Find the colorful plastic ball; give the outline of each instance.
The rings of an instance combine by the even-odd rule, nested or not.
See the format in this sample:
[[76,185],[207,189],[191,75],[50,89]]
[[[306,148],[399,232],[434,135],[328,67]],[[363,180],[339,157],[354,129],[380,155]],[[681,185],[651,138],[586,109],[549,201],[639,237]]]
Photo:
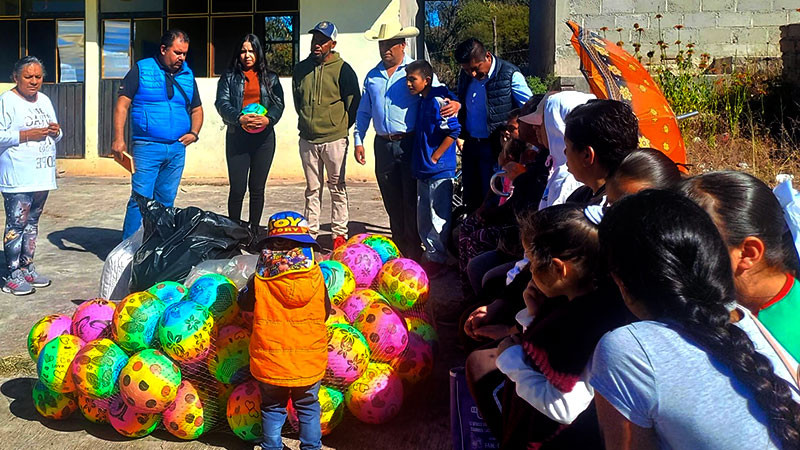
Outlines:
[[132,354],[153,346],[157,337],[157,330],[159,319],[165,308],[164,304],[153,295],[147,292],[137,292],[127,296],[118,304],[113,319],[113,331],[114,339],[123,350]]
[[185,300],[189,290],[183,284],[172,281],[163,281],[150,287],[147,291],[157,297],[166,306]]
[[345,324],[349,325],[350,322],[347,316],[341,308],[332,305],[331,310],[325,323],[327,327],[328,326],[336,324]]
[[56,420],[62,420],[67,418],[79,407],[74,393],[60,393],[49,390],[41,381],[37,381],[33,388],[32,395],[35,408],[39,414],[46,418]]
[[205,413],[205,406],[198,391],[191,382],[187,380],[183,380],[179,386],[175,400],[170,405],[162,414],[162,421],[167,431],[178,438],[189,440],[195,439],[201,436],[211,424],[206,418]]
[[[320,419],[322,436],[327,436],[342,422],[344,415],[344,394],[336,389],[322,385],[320,388],[318,396],[321,410],[321,415]],[[289,423],[295,430],[299,430],[299,421],[296,410],[290,399],[287,406],[287,411]]]
[[181,372],[178,366],[160,351],[152,349],[146,349],[132,356],[119,375],[119,388],[121,396],[127,404],[140,412],[153,413],[160,413],[172,403],[176,396],[178,387],[182,380]]
[[370,247],[377,252],[381,259],[383,264],[387,262],[402,257],[401,253],[396,245],[392,240],[385,236],[379,235],[371,235],[365,239],[364,239],[362,243]]
[[384,302],[373,302],[362,310],[353,324],[364,336],[368,342],[373,360],[384,362],[390,362],[404,351],[408,342],[408,332],[403,318]]
[[234,324],[239,325],[248,330],[252,330],[253,326],[254,318],[254,311],[245,311],[240,308],[239,316],[239,320]]
[[[241,113],[244,115],[253,114],[261,116],[266,116],[267,112],[267,108],[260,104],[256,103],[252,103],[247,105],[242,109]],[[253,134],[258,133],[266,129],[266,125],[254,129],[246,128],[242,124],[242,128],[249,133]]]
[[227,400],[234,387],[233,385],[224,385],[216,380],[209,379],[206,373],[203,378],[195,378],[188,380],[183,380],[191,382],[198,394],[203,408],[203,416],[205,432],[213,428],[218,424],[225,422]]
[[345,403],[353,415],[361,421],[370,424],[380,424],[388,422],[399,413],[403,400],[403,386],[401,380],[391,367],[387,364],[375,362],[371,362],[365,373],[348,388],[345,393]]
[[122,349],[110,339],[105,338],[89,342],[75,356],[71,369],[71,377],[78,392],[83,395],[93,398],[106,398],[118,392],[118,386],[117,381],[120,373],[128,361],[128,357]]
[[385,264],[376,278],[377,289],[389,302],[393,306],[402,311],[408,310],[416,305],[421,306],[427,301],[429,290],[429,281],[425,272],[419,264],[410,259],[400,258],[389,261]]
[[101,424],[109,423],[108,413],[110,405],[111,399],[96,399],[83,395],[78,395],[78,405],[83,416],[88,420],[94,423]]
[[423,318],[406,315],[405,313],[404,318],[405,322],[410,333],[415,334],[432,344],[438,343],[438,335],[434,326]]
[[112,397],[109,405],[108,414],[109,421],[114,429],[120,434],[129,438],[139,438],[150,434],[155,430],[160,420],[160,415],[141,411],[128,405],[120,396]]
[[227,412],[226,414],[229,425],[234,434],[246,441],[254,441],[262,439],[261,393],[258,382],[254,380],[250,380],[235,387],[227,402]]
[[204,306],[192,301],[181,301],[166,308],[159,322],[158,335],[161,347],[165,354],[177,362],[190,364],[206,357],[211,347],[214,329],[214,321],[212,315]]
[[383,265],[381,258],[377,252],[365,244],[361,243],[346,246],[341,254],[338,258],[334,254],[334,259],[338,260],[351,269],[355,278],[357,288],[367,288],[371,287],[373,282],[380,271]]
[[249,330],[233,325],[220,328],[216,343],[216,348],[211,351],[208,358],[208,370],[220,383],[235,384],[244,381],[250,374],[250,358],[249,354],[250,334]]
[[373,290],[369,289],[359,289],[349,297],[340,305],[342,310],[347,317],[349,323],[353,323],[362,310],[371,303],[377,301],[382,301],[387,304],[385,299],[380,294]]
[[201,276],[196,279],[189,289],[188,300],[196,302],[207,308],[214,318],[214,323],[219,327],[231,324],[235,321],[239,313],[237,301],[238,291],[234,283],[228,278],[220,274],[212,273]]
[[46,344],[58,336],[71,333],[72,323],[72,318],[66,315],[58,314],[52,314],[44,317],[35,323],[32,327],[28,335],[27,343],[29,354],[34,362],[38,362],[39,353]]
[[71,366],[73,361],[78,353],[84,345],[83,341],[74,335],[65,334],[58,337],[47,343],[41,351],[37,363],[37,369],[40,380],[48,390],[60,393],[74,392],[76,388],[71,375]]
[[353,273],[349,268],[339,261],[331,260],[320,262],[319,266],[322,272],[327,290],[331,301],[334,305],[338,305],[353,293],[357,287]]
[[359,243],[363,243],[363,241],[373,235],[369,233],[360,233],[351,237],[347,240],[346,245],[350,245]]
[[370,358],[370,348],[364,336],[356,329],[350,325],[339,324],[328,327],[328,362],[323,383],[340,388],[346,387],[359,378],[367,368]]
[[112,333],[112,322],[116,307],[116,303],[100,298],[96,298],[85,302],[79,305],[72,317],[71,333],[86,342],[92,341],[97,339],[111,337]]
[[411,384],[415,384],[427,378],[433,370],[434,360],[433,345],[414,333],[409,335],[409,342],[405,351],[394,360],[391,364],[395,369],[398,376],[403,380]]

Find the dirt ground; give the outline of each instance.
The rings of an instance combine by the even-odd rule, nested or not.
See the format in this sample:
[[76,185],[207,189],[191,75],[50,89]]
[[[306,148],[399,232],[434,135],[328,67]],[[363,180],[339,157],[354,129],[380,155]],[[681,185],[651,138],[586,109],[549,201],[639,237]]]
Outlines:
[[[147,448],[184,449],[216,448],[235,449],[253,448],[230,433],[216,432],[202,436],[198,441],[182,442],[162,429],[140,440],[129,440],[117,434],[109,425],[93,425],[77,413],[64,422],[43,419],[34,409],[30,393],[36,377],[34,364],[27,355],[26,338],[31,325],[44,315],[55,313],[71,314],[82,301],[97,296],[103,261],[121,238],[121,227],[130,186],[126,179],[66,178],[59,180],[59,189],[50,194],[41,220],[36,257],[37,268],[54,279],[54,284],[29,296],[19,297],[0,293],[0,449],[54,448],[63,449]],[[400,415],[385,425],[365,425],[349,415],[333,433],[322,439],[326,449],[446,449],[452,447],[449,423],[449,368],[463,364],[464,354],[457,348],[455,326],[437,321],[440,343],[433,375],[408,395]],[[383,208],[377,185],[373,183],[351,183],[348,187],[350,202],[350,235],[365,232],[388,233],[388,219]],[[186,183],[181,187],[176,203],[177,207],[194,206],[221,213],[226,213],[227,187],[223,180],[203,180]],[[430,301],[427,306],[434,317],[442,318],[458,305],[461,296],[456,273],[450,273],[432,282]],[[304,185],[300,183],[271,183],[268,187],[264,218],[277,211],[290,209],[302,211]],[[319,242],[330,247],[329,225],[325,224]],[[300,448],[297,440],[286,438],[285,443],[292,449]],[[330,215],[327,206],[322,212],[323,224]],[[326,193],[324,204],[330,204]]]

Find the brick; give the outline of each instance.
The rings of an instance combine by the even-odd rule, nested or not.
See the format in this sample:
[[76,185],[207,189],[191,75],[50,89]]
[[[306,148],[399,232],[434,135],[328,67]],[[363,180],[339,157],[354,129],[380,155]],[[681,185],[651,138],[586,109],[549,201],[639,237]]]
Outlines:
[[637,0],[634,5],[634,13],[662,13],[666,11],[667,0]]
[[596,15],[601,14],[602,8],[601,10],[602,0],[571,0],[570,3],[570,11],[572,15],[579,14]]
[[734,12],[720,12],[719,15],[717,25],[720,27],[752,27],[752,18],[750,14],[746,14]]
[[615,28],[622,28],[626,30],[629,30],[633,33],[635,33],[634,24],[638,24],[641,28],[649,28],[649,22],[650,16],[645,14],[628,14],[616,16],[615,21]]
[[702,0],[702,11],[734,11],[736,4],[736,0]]
[[757,13],[752,15],[752,22],[753,26],[771,26],[775,27],[787,24],[787,13],[784,11],[777,11],[779,12],[761,13]]
[[634,0],[602,0],[602,14],[617,13],[630,13],[634,12]]
[[772,11],[772,0],[737,0],[737,11]]
[[668,0],[667,7],[667,12],[687,12],[700,11],[701,7],[701,0]]
[[683,25],[690,28],[704,28],[716,26],[719,13],[715,12],[696,12],[694,13],[688,13],[684,15]]

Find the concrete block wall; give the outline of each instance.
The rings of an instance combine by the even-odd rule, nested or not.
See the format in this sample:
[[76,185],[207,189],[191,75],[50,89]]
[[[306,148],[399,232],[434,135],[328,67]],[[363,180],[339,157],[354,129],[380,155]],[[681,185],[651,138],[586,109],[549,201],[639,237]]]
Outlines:
[[784,79],[795,86],[796,88],[800,88],[800,24],[783,25],[780,29],[781,33],[780,46],[782,53],[783,71]]
[[[569,42],[570,31],[563,23],[570,19],[589,29],[599,32],[603,27],[607,27],[606,36],[612,42],[623,41],[627,49],[633,52],[632,42],[636,42],[638,33],[634,28],[635,23],[645,30],[641,34],[642,53],[657,49],[657,43],[661,38],[669,45],[668,54],[675,54],[675,41],[680,39],[683,45],[693,41],[697,55],[708,52],[713,58],[732,57],[777,57],[781,55],[780,43],[782,26],[800,21],[800,1],[794,0],[557,0],[556,17],[556,73],[560,75],[575,75],[579,68],[575,53]],[[674,25],[683,25],[679,32]]]

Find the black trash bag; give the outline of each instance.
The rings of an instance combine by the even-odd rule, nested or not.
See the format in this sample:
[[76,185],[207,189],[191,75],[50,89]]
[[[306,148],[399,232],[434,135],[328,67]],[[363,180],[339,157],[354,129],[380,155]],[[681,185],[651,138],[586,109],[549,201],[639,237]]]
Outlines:
[[241,254],[240,247],[249,245],[255,238],[248,228],[224,216],[194,207],[185,208],[167,207],[156,201],[135,194],[143,219],[143,243],[134,255],[132,263],[132,272],[129,287],[131,292],[144,291],[160,281],[173,281],[182,282],[188,275],[192,267],[207,259],[228,259]]

